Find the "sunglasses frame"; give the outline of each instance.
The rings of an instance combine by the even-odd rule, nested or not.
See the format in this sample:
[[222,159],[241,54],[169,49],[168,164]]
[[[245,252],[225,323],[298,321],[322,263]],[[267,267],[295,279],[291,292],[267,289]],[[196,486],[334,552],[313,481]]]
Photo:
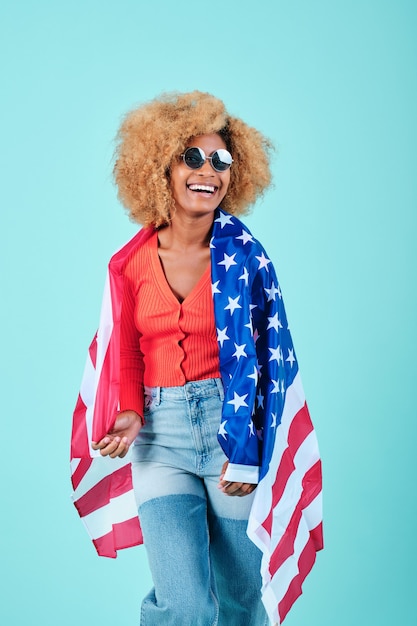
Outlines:
[[[180,155],[183,161],[188,168],[192,170],[197,170],[204,166],[205,161],[209,161],[211,166],[216,172],[221,173],[227,171],[231,166],[233,162],[233,159],[231,155],[227,150],[223,148],[213,151],[210,155],[206,155],[203,149],[196,146],[190,146]],[[196,167],[191,167],[186,161],[186,155],[189,150],[198,150],[202,160],[201,164]],[[215,154],[221,152],[225,152],[231,159],[230,164],[224,162],[219,156],[219,160],[226,164],[228,166],[224,169],[217,169],[213,163],[213,158]]]

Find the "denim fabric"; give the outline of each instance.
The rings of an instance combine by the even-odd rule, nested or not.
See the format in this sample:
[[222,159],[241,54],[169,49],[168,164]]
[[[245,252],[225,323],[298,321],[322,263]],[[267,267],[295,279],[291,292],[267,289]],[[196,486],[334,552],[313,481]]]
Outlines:
[[154,586],[142,603],[140,626],[265,626],[268,622],[260,597],[261,580],[260,571],[261,553],[247,537],[246,527],[253,496],[237,497],[226,496],[217,487],[222,466],[226,458],[217,440],[223,397],[222,383],[218,378],[192,382],[180,387],[147,389],[145,400],[145,423],[136,440],[133,449],[133,476],[142,529]]

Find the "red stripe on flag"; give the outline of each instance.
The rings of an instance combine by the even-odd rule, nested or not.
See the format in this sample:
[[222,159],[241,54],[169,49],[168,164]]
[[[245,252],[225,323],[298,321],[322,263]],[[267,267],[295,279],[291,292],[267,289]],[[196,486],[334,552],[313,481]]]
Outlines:
[[99,509],[109,503],[111,499],[121,495],[133,489],[131,469],[131,464],[129,463],[111,474],[105,477],[92,488],[82,496],[74,503],[81,517],[83,517]]
[[303,478],[302,485],[302,489],[301,503],[303,508],[306,508],[322,490],[322,466],[320,458],[306,473]]
[[305,475],[303,481],[303,491],[291,517],[290,521],[283,535],[271,555],[269,570],[272,577],[279,568],[294,552],[294,545],[300,522],[303,514],[303,510],[308,507],[321,490],[319,486],[311,490],[311,485],[315,483],[317,486],[317,477],[321,471],[321,464],[319,460]]
[[272,496],[273,502],[269,513],[262,525],[269,535],[271,535],[273,518],[273,510],[283,493],[289,477],[295,468],[294,464],[292,451],[287,447],[281,458],[277,473],[277,477],[279,476],[280,480],[277,478],[272,488]]
[[315,546],[315,550],[318,551],[322,550],[324,548],[323,529],[323,523],[321,522],[318,526],[311,531],[310,530],[310,535],[311,539]]
[[296,414],[290,426],[288,434],[288,442],[290,446],[295,452],[301,444],[313,430],[313,426],[311,420],[308,408],[305,402],[303,406]]
[[90,450],[86,425],[86,412],[87,408],[82,399],[79,393],[76,405],[73,415],[73,419],[71,443],[71,459],[77,458],[88,457],[90,456]]
[[287,591],[278,606],[278,611],[280,618],[280,623],[282,623],[295,601],[302,594],[302,585],[306,577],[311,570],[316,558],[316,550],[312,540],[310,539],[304,548],[298,560],[298,568],[299,572],[292,580]]
[[271,534],[273,514],[273,510],[281,499],[288,480],[295,468],[293,460],[298,449],[308,435],[313,431],[313,427],[306,402],[303,407],[296,413],[291,423],[288,434],[288,445],[282,455],[280,463],[277,471],[275,483],[272,488],[272,505],[269,513],[262,525],[269,535]]
[[132,547],[143,543],[143,539],[138,517],[135,517],[121,523],[114,524],[111,531],[105,535],[97,539],[93,540],[96,549],[99,556],[103,556],[111,558],[117,558],[117,550]]
[[119,327],[114,327],[112,333],[111,339],[107,348],[100,375],[100,379],[97,386],[95,400],[92,437],[93,441],[99,441],[110,431],[114,424],[117,414],[119,394],[119,385],[120,353],[118,347],[118,341],[115,341],[115,334],[120,332]]
[[96,369],[97,351],[97,331],[89,347],[89,355],[94,369]]
[[92,458],[82,458],[79,462],[76,469],[73,473],[71,477],[72,485],[74,490],[76,490],[81,481],[88,470],[92,463]]
[[269,565],[269,572],[273,577],[279,568],[294,552],[294,544],[295,538],[299,525],[302,514],[302,511],[298,506],[294,512],[288,525],[284,533],[272,554],[271,555]]

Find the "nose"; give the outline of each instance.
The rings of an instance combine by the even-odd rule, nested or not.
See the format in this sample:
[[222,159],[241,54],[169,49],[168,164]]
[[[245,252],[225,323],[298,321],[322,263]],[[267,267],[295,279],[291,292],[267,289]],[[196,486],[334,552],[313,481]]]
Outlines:
[[215,175],[215,171],[212,167],[211,162],[207,159],[206,159],[202,166],[198,169],[198,173],[201,175],[207,176],[208,175],[213,176]]

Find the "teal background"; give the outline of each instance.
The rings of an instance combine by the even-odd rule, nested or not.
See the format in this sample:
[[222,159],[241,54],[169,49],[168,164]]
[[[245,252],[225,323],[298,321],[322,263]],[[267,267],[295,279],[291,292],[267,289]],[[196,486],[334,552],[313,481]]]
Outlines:
[[143,548],[124,551],[116,561],[98,558],[71,504],[68,459],[71,419],[89,343],[97,324],[106,264],[112,252],[136,232],[118,203],[111,176],[113,139],[122,116],[129,108],[166,90],[206,90],[223,99],[230,111],[266,133],[278,147],[273,161],[274,185],[246,222],[273,258],[279,275],[309,403],[324,461],[325,547],[286,621],[287,626],[416,625],[415,591],[416,417],[414,402],[416,383],[416,219],[417,4],[410,0],[374,0],[212,1],[204,3],[130,0],[20,1],[3,0],[0,10],[1,108],[1,206],[2,450],[1,559],[4,578],[1,588],[1,618],[3,624],[84,625],[97,618],[101,624],[138,624],[139,601],[151,584]]

